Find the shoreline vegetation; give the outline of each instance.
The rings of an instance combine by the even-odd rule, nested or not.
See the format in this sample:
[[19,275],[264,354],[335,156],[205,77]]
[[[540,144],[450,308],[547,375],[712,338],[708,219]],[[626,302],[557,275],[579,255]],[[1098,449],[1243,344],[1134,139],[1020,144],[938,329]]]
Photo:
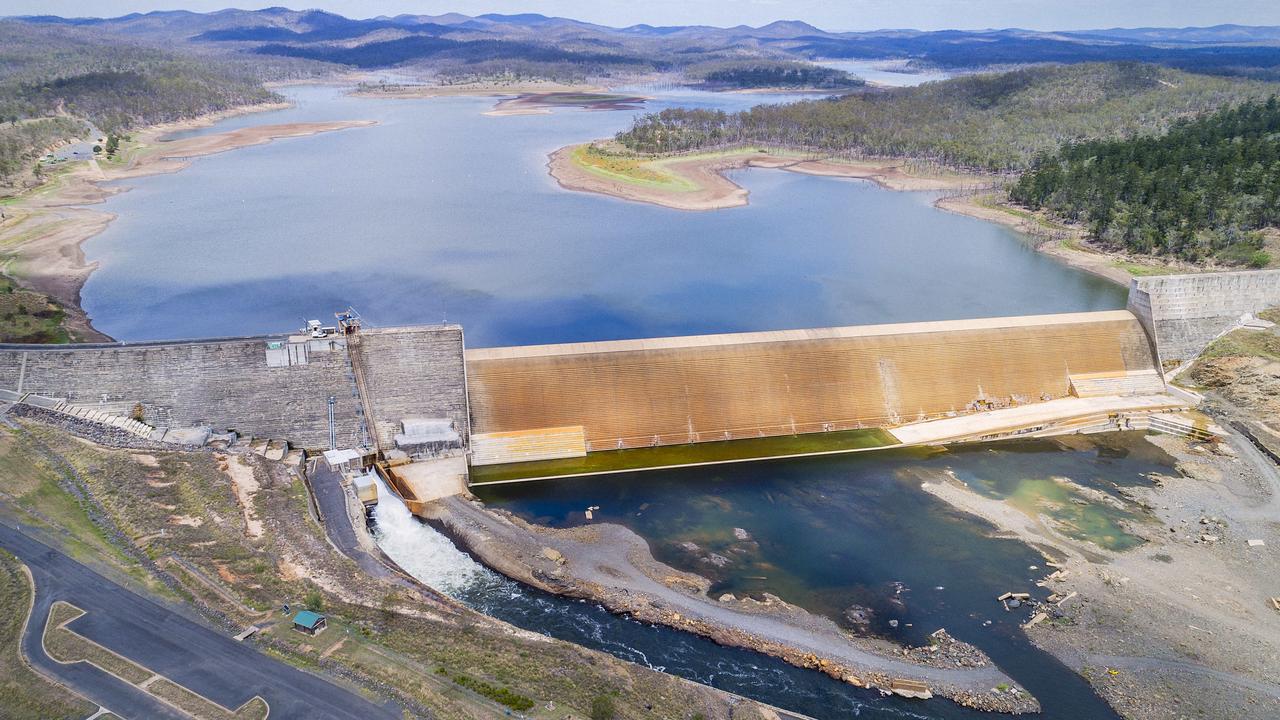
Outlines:
[[1135,255],[1104,248],[1088,242],[1086,229],[1054,220],[1045,213],[1028,211],[1002,199],[1005,175],[955,172],[901,158],[844,159],[796,149],[747,146],[703,152],[657,156],[639,155],[612,146],[609,140],[562,147],[549,155],[548,172],[562,188],[688,211],[706,211],[748,206],[748,192],[724,174],[729,171],[748,168],[777,169],[811,175],[868,180],[887,190],[944,192],[933,204],[940,209],[1007,226],[1037,239],[1036,249],[1064,263],[1127,287],[1131,279],[1140,276],[1239,269],[1194,264],[1170,258]]
[[548,170],[564,189],[602,194],[626,200],[649,203],[674,209],[700,211],[740,207],[748,204],[747,191],[724,175],[726,171],[745,168],[779,169],[804,174],[870,180],[888,190],[962,191],[989,187],[992,181],[984,176],[912,168],[906,159],[847,160],[798,150],[745,146],[682,155],[648,156],[619,152],[599,143],[586,143],[563,147],[549,155]]
[[394,99],[420,99],[461,96],[500,96],[547,93],[607,93],[607,89],[598,85],[582,83],[567,83],[539,80],[521,80],[505,81],[496,80],[448,84],[408,83],[374,83],[360,82],[348,94],[355,97]]
[[243,114],[279,110],[290,106],[285,102],[243,106],[177,122],[154,125],[131,134],[114,158],[98,157],[62,167],[44,183],[18,195],[0,200],[0,245],[5,255],[4,273],[24,289],[49,297],[66,313],[62,325],[70,340],[83,342],[110,341],[110,337],[95,329],[81,306],[81,288],[98,265],[86,261],[82,244],[104,230],[116,216],[87,206],[102,202],[128,187],[104,187],[103,183],[145,176],[177,172],[189,166],[192,159],[277,140],[376,124],[369,120],[258,125],[220,133],[166,141],[166,135],[209,126],[220,120]]

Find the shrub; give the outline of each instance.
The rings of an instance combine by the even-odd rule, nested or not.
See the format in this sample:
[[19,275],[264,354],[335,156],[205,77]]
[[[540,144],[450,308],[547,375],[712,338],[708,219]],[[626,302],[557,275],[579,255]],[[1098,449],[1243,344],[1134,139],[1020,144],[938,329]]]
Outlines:
[[590,716],[591,720],[613,720],[616,716],[616,708],[612,696],[606,695],[599,695],[592,699],[591,703]]

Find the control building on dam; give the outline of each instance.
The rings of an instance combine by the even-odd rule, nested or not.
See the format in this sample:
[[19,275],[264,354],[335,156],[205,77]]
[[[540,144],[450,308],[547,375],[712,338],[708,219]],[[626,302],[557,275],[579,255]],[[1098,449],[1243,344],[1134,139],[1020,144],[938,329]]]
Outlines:
[[[1196,397],[1166,385],[1162,371],[1194,357],[1214,337],[1250,320],[1251,313],[1280,304],[1280,272],[1166,277],[1134,281],[1128,310],[467,350],[459,325],[369,329],[354,325],[269,336],[186,341],[53,346],[0,345],[0,399],[27,413],[167,443],[272,441],[310,450],[365,447],[403,478],[396,488],[423,500],[458,478],[485,482],[873,448],[1147,426],[1202,435],[1212,428],[1180,412],[1194,405]],[[447,466],[445,483],[432,467]]]

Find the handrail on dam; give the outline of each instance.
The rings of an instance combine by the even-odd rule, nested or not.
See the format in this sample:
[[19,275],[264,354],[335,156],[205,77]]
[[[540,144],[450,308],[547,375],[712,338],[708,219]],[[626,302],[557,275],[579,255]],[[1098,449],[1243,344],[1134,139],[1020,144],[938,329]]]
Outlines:
[[[212,337],[87,343],[45,344],[37,343],[0,343],[0,350],[19,350],[64,351],[87,349],[113,349],[158,346],[195,345],[279,339],[307,332],[303,328],[292,331],[247,335],[233,335]],[[457,323],[418,323],[384,330],[419,329],[462,329]],[[379,328],[365,328],[363,332],[377,332]]]

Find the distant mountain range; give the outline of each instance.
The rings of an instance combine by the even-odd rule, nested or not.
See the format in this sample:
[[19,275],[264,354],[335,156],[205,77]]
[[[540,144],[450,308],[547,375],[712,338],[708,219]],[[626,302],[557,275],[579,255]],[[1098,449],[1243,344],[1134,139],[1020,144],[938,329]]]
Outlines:
[[656,26],[642,24],[618,28],[540,14],[416,15],[354,19],[320,10],[297,11],[279,7],[253,11],[231,9],[205,13],[178,10],[137,13],[109,19],[38,16],[15,18],[17,22],[68,26],[118,34],[143,42],[192,45],[203,51],[276,55],[365,68],[421,63],[464,65],[506,60],[581,66],[604,72],[614,69],[666,71],[701,62],[753,57],[787,60],[896,58],[944,68],[975,68],[1042,62],[1129,61],[1153,62],[1192,71],[1280,78],[1280,27],[1228,25],[1198,28],[1118,28],[1062,32],[1046,32],[1017,29],[918,31],[828,32],[802,21],[778,21],[760,27]]

